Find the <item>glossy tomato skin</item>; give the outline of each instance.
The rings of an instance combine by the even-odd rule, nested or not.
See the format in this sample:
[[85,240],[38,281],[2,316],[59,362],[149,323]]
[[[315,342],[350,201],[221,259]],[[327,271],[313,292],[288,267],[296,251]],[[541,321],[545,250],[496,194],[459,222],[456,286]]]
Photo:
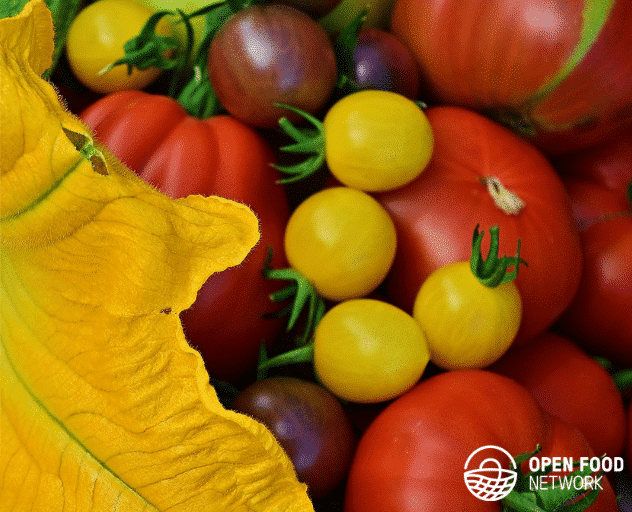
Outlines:
[[[463,480],[465,462],[474,450],[487,445],[500,446],[514,456],[533,451],[538,443],[543,447],[542,455],[569,456],[577,457],[593,455],[581,434],[566,424],[542,411],[524,388],[511,379],[483,370],[455,370],[423,380],[413,389],[393,402],[376,418],[363,435],[356,450],[349,475],[345,497],[345,512],[419,512],[442,512],[455,510],[473,512],[500,512],[500,502],[481,501],[470,493]],[[597,501],[589,510],[609,512],[616,510],[616,499],[607,481]]]
[[488,287],[481,283],[471,270],[469,262],[457,262],[442,267],[433,272],[422,284],[413,307],[413,315],[426,335],[430,349],[432,362],[441,368],[452,369],[483,368],[495,362],[512,344],[520,326],[522,311],[521,298],[516,286],[513,282],[502,283],[495,287]]
[[[127,41],[138,34],[146,22],[153,13],[151,9],[136,3],[132,0],[100,0],[87,6],[81,10],[71,25],[67,37],[66,52],[70,66],[74,74],[81,82],[92,90],[99,93],[109,93],[126,89],[141,89],[146,87],[163,72],[159,68],[151,67],[144,70],[134,69],[130,75],[126,65],[114,67],[106,73],[99,74],[99,72],[125,55],[123,47]],[[171,31],[167,22],[163,20],[157,25],[156,33],[163,36],[171,36]]]
[[[550,327],[570,303],[577,289],[581,273],[581,251],[578,235],[573,224],[569,198],[560,178],[540,151],[508,130],[476,113],[456,107],[431,107],[426,112],[435,136],[434,156],[424,171],[416,180],[396,190],[374,195],[392,216],[397,229],[398,247],[394,263],[386,282],[387,298],[406,311],[411,311],[415,297],[423,281],[436,269],[450,263],[470,260],[472,233],[478,223],[482,231],[498,224],[500,233],[499,255],[515,256],[517,240],[521,240],[521,258],[527,261],[528,267],[522,267],[515,281],[522,299],[523,315],[521,326],[514,343],[523,343]],[[520,198],[525,206],[514,210],[497,206],[491,195],[498,183]],[[488,238],[483,238],[483,255],[488,249]],[[515,215],[505,211],[520,211]]]
[[324,30],[307,14],[286,5],[268,4],[247,7],[234,15],[223,25],[213,39],[208,58],[208,68],[213,87],[221,103],[232,115],[246,123],[263,128],[272,128],[277,126],[278,119],[285,116],[294,120],[299,119],[296,115],[273,105],[277,103],[288,104],[313,114],[325,106],[332,93],[337,75],[337,67],[332,44]]
[[323,121],[325,137],[325,152],[328,169],[339,181],[350,187],[365,191],[379,191],[392,190],[408,183],[424,171],[432,155],[434,141],[431,127],[424,113],[417,104],[398,93],[378,90],[364,90],[346,96],[335,103],[329,110]]
[[415,54],[425,81],[439,102],[487,111],[493,116],[503,118],[549,154],[561,154],[605,140],[632,123],[632,90],[629,79],[632,73],[632,34],[628,29],[632,21],[632,4],[626,0],[619,0],[596,7],[586,0],[551,2],[480,0],[465,3],[454,0],[396,0],[392,16],[392,30]]
[[254,382],[239,393],[231,405],[231,409],[248,415],[263,423],[271,430],[294,464],[299,479],[308,485],[308,491],[312,499],[319,499],[325,497],[342,482],[348,470],[356,443],[356,438],[347,415],[342,406],[334,396],[321,386],[313,382],[291,377],[272,377]]
[[603,222],[598,222],[581,232],[581,239],[584,255],[584,271],[576,296],[557,323],[556,329],[575,340],[590,353],[609,358],[618,366],[632,366],[632,274],[632,215],[626,214]]
[[554,166],[564,179],[577,179],[603,186],[608,189],[623,192],[624,195],[632,177],[632,128],[621,132],[600,144],[561,156],[553,160]]
[[364,298],[343,301],[327,311],[316,327],[314,334],[314,367],[320,381],[337,396],[347,401],[363,403],[375,403],[389,400],[404,393],[417,383],[426,368],[430,355],[424,333],[414,318],[395,306],[380,300]]
[[526,388],[541,408],[578,429],[585,437],[596,455],[606,454],[611,457],[618,456],[622,453],[626,437],[627,419],[622,397],[611,376],[602,366],[572,341],[555,333],[546,332],[523,346],[511,348],[499,361],[487,369],[513,379]]
[[331,187],[313,194],[303,201],[293,212],[287,224],[284,237],[285,253],[290,264],[311,282],[321,296],[334,302],[364,296],[374,291],[382,282],[390,269],[396,251],[397,239],[395,227],[389,215],[379,203],[367,193],[348,187]]
[[390,32],[378,28],[368,27],[360,31],[354,53],[356,80],[360,88],[371,88],[399,93],[411,99],[416,99],[419,89],[419,71],[416,62],[408,49]]
[[172,197],[181,197],[191,194],[216,195],[241,202],[249,206],[259,217],[261,236],[260,241],[241,264],[211,276],[201,289],[193,306],[181,314],[185,334],[189,342],[202,353],[210,375],[216,379],[238,382],[255,370],[261,341],[271,344],[284,327],[282,319],[263,318],[262,314],[274,312],[279,306],[268,299],[269,294],[279,288],[279,284],[264,278],[261,273],[270,246],[274,255],[272,265],[282,267],[286,265],[283,247],[283,233],[290,213],[283,188],[275,183],[279,174],[269,165],[274,159],[271,149],[262,137],[251,128],[228,116],[219,116],[202,120],[191,117],[173,99],[137,91],[127,91],[106,97],[85,110],[81,117],[95,133],[96,138],[108,145],[116,156],[142,177]]
[[591,353],[611,358],[617,366],[632,366],[632,259],[632,205],[627,197],[628,187],[632,181],[632,129],[606,143],[568,156],[555,162],[564,179],[572,202],[574,219],[579,229],[584,257],[584,269],[578,291],[575,298],[558,322],[557,329],[570,337]]

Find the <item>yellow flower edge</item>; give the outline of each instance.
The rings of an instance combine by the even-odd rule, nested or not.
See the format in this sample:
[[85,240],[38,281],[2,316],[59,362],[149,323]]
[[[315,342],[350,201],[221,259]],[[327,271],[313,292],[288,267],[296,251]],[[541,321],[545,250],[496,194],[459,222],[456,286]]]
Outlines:
[[259,239],[257,218],[246,206],[217,197],[192,196],[174,201],[141,180],[96,142],[83,124],[64,109],[51,85],[40,78],[52,55],[52,20],[43,0],[31,0],[19,16],[0,20],[1,112],[0,195],[0,387],[2,403],[0,414],[0,500],[4,510],[183,511],[313,511],[304,485],[298,482],[290,460],[264,425],[220,406],[199,353],[188,345],[177,314],[194,302],[197,290],[212,273],[240,263]]

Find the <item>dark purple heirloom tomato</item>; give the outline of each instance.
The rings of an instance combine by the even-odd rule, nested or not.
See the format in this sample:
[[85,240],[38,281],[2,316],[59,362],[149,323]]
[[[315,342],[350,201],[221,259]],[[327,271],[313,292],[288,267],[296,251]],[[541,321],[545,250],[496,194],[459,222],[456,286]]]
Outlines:
[[354,51],[354,58],[357,84],[363,88],[371,88],[399,93],[411,99],[416,99],[419,88],[419,69],[410,51],[392,34],[377,28],[365,28],[360,31],[356,47]]
[[271,430],[294,464],[299,479],[307,485],[310,496],[314,499],[322,498],[335,489],[343,480],[350,466],[356,440],[350,421],[341,405],[333,395],[320,385],[309,381],[290,377],[272,377],[252,383],[238,395],[231,405],[232,409],[253,417],[264,424]]
[[214,38],[209,52],[208,65],[212,85],[222,105],[235,117],[243,122],[262,128],[276,127],[279,117],[286,116],[293,120],[299,119],[287,110],[273,106],[277,103],[288,104],[314,114],[324,106],[331,96],[337,77],[337,64],[332,44],[329,37],[316,21],[306,14],[292,7],[276,4],[249,6],[234,15],[222,26]]

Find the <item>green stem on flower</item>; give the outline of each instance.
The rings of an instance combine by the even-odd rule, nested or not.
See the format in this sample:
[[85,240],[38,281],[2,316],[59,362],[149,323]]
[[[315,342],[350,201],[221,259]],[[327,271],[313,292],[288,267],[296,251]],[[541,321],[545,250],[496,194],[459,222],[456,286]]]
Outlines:
[[477,224],[474,231],[470,264],[472,272],[479,281],[484,285],[488,287],[493,288],[505,283],[511,282],[517,277],[520,264],[527,266],[527,262],[520,258],[521,239],[518,239],[518,245],[516,257],[498,257],[499,237],[499,226],[493,226],[489,229],[491,238],[487,259],[483,258],[481,250],[482,239],[484,235],[484,231],[479,233],[479,225]]

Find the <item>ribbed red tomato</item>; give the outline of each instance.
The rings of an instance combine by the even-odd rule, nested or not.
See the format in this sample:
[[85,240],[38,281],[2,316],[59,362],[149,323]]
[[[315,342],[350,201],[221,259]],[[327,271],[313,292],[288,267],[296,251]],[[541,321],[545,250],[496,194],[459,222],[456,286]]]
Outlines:
[[551,154],[558,154],[589,145],[605,139],[632,122],[632,3],[628,0],[593,1],[589,0],[554,1],[526,0],[397,0],[392,15],[392,30],[414,53],[421,67],[424,82],[441,102],[478,109],[505,121]]
[[125,164],[165,193],[173,197],[182,197],[191,194],[216,195],[247,204],[259,216],[261,239],[242,264],[214,275],[203,285],[193,306],[181,314],[185,334],[189,342],[203,354],[210,377],[234,382],[255,370],[261,341],[271,343],[283,329],[283,322],[278,319],[262,318],[263,314],[275,311],[279,306],[269,301],[269,294],[279,288],[279,284],[264,278],[261,272],[266,260],[268,248],[272,247],[274,254],[273,266],[281,268],[288,264],[284,258],[283,235],[290,212],[283,187],[275,183],[280,174],[269,165],[274,158],[271,148],[255,130],[229,116],[217,116],[202,120],[191,116],[173,98],[137,91],[125,91],[104,97],[84,111],[81,116],[95,134]]
[[579,229],[584,257],[583,275],[575,298],[558,323],[557,328],[576,341],[589,352],[610,358],[616,365],[632,367],[632,196],[632,144],[632,128],[600,145],[571,154],[555,162],[557,169],[563,174],[572,202],[574,219]]
[[[455,370],[422,380],[417,386],[393,402],[375,419],[364,433],[354,455],[345,493],[345,512],[444,512],[448,511],[487,512],[501,512],[501,501],[483,501],[470,493],[464,481],[464,467],[469,456],[477,449],[490,445],[504,448],[514,457],[520,454],[532,452],[539,443],[543,449],[539,456],[572,457],[576,460],[594,455],[581,434],[569,425],[541,410],[523,387],[509,378],[483,370]],[[613,512],[617,510],[616,499],[607,478],[603,478],[601,491],[595,503],[588,508],[588,512]],[[482,460],[473,459],[472,467],[478,467]],[[537,510],[524,507],[519,510]]]
[[547,332],[522,346],[514,347],[488,369],[514,379],[526,388],[540,407],[549,413],[558,417],[581,431],[596,454],[606,454],[611,457],[618,456],[622,453],[626,437],[627,417],[622,397],[611,375],[595,360],[569,339],[553,333]]
[[[523,303],[523,320],[515,343],[522,343],[549,328],[571,302],[577,288],[581,273],[581,250],[572,219],[569,199],[562,182],[547,159],[534,147],[505,128],[474,112],[456,107],[431,107],[426,112],[435,137],[434,153],[429,165],[416,180],[396,190],[374,195],[391,214],[397,228],[398,244],[397,254],[386,284],[388,298],[404,310],[411,311],[414,299],[423,281],[437,268],[450,263],[469,260],[474,228],[478,223],[483,231],[497,224],[500,230],[500,255],[515,256],[517,240],[521,240],[521,258],[527,261],[529,267],[522,267],[516,281]],[[488,240],[484,239],[483,255],[487,252]]]

